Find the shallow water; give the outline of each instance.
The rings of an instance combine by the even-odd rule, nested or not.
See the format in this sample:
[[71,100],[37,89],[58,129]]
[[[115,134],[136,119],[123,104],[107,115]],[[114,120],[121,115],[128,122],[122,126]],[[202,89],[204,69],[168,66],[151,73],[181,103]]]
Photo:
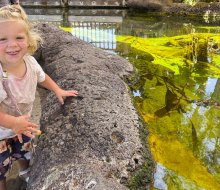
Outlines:
[[[208,23],[203,18],[199,19],[185,18],[182,20],[175,20],[175,18],[147,17],[138,17],[132,16],[129,22],[132,27],[131,34],[122,35],[124,34],[117,35],[117,45],[116,52],[120,55],[127,58],[130,62],[134,64],[139,73],[139,78],[133,81],[131,86],[139,111],[145,120],[150,131],[149,141],[153,155],[158,164],[154,176],[155,180],[153,186],[157,189],[220,189],[220,137],[219,118],[220,114],[219,99],[220,56],[218,47],[219,43],[219,24],[215,26],[215,22]],[[126,24],[127,28],[130,26]]]
[[[220,17],[207,14],[199,18],[185,17],[179,18],[164,16],[157,16],[147,13],[138,13],[128,12],[124,10],[112,10],[107,13],[105,10],[88,10],[73,10],[64,15],[62,11],[57,11],[57,17],[46,17],[49,15],[46,11],[45,17],[41,17],[43,21],[47,21],[55,24],[76,36],[105,50],[119,55],[127,59],[134,65],[138,72],[138,75],[133,77],[130,82],[130,87],[132,91],[139,111],[147,125],[150,132],[149,141],[154,158],[157,163],[152,189],[213,189],[220,189],[220,98],[220,52],[219,48],[220,36]],[[35,17],[29,12],[33,21]],[[62,12],[62,16],[58,16]]]

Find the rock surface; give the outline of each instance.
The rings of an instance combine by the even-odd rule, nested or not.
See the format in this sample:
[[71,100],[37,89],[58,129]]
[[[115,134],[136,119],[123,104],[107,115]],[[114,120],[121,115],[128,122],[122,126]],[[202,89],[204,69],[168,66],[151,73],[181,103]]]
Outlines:
[[188,4],[178,3],[174,3],[170,6],[166,7],[164,7],[164,12],[168,13],[169,14],[185,15],[198,15],[196,16],[207,14],[207,16],[211,16],[215,17],[215,16],[220,14],[220,2],[216,2],[210,3],[200,2],[193,6],[187,5]]
[[172,0],[126,0],[126,6],[130,8],[146,9],[149,10],[159,10],[163,9],[163,8],[171,5],[172,4]]
[[[45,42],[44,46],[37,52],[36,57],[46,72],[61,86],[65,89],[76,89],[79,93],[78,97],[70,98],[66,98],[64,106],[61,106],[53,93],[49,93],[45,101],[42,106],[41,129],[43,133],[39,138],[33,163],[31,175],[27,189],[30,190],[64,190],[68,189],[81,190],[85,189],[106,190],[117,190],[129,189],[125,184],[130,184],[129,188],[140,189],[146,189],[151,181],[153,173],[154,165],[146,140],[147,134],[137,113],[132,103],[128,87],[124,80],[132,74],[133,68],[131,64],[118,56],[106,52],[78,39],[74,38],[69,34],[60,30],[54,26],[43,24],[38,27],[42,31]],[[139,185],[135,187],[135,180]]]
[[209,3],[205,2],[199,2],[194,5],[193,6],[185,3],[181,3],[181,1],[175,0],[127,0],[126,3],[127,7],[131,9],[141,9],[142,11],[146,11],[150,12],[153,11],[157,12],[157,10],[159,14],[165,14],[163,13],[178,15],[200,15],[209,14],[209,16],[216,16],[216,14],[220,15],[220,2],[213,2]]

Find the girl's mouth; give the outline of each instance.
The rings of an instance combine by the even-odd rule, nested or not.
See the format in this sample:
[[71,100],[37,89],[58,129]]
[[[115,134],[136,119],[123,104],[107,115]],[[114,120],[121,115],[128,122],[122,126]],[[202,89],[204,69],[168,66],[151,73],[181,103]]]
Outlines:
[[14,51],[12,52],[7,52],[8,55],[13,55],[11,56],[16,55],[20,52],[18,51]]

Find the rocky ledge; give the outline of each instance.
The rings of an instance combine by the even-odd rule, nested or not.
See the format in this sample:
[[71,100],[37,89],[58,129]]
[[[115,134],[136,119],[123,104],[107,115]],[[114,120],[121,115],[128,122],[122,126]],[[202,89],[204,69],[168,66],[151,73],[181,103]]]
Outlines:
[[193,6],[181,3],[174,3],[170,6],[164,7],[163,11],[169,14],[182,15],[202,15],[206,14],[213,15],[220,15],[220,3],[218,2],[208,3],[200,2],[202,3],[197,3],[197,4]]
[[65,89],[76,89],[79,93],[78,97],[68,98],[65,100],[65,104],[61,107],[53,93],[48,93],[46,100],[42,106],[41,129],[43,133],[39,138],[34,157],[31,175],[27,188],[29,190],[74,190],[91,189],[100,190],[147,189],[152,179],[154,163],[146,141],[147,134],[146,129],[143,124],[133,105],[128,86],[125,81],[132,75],[133,71],[132,65],[124,59],[104,51],[78,39],[54,26],[44,24],[37,26],[42,33],[45,42],[42,48],[40,48],[36,55],[37,59],[47,73],[61,86]]
[[156,13],[162,14],[167,13],[165,14],[182,15],[198,15],[211,14],[215,14],[220,15],[220,2],[213,2],[209,3],[203,2],[199,2],[194,5],[193,6],[185,3],[177,3],[181,1],[177,0],[172,1],[168,0],[144,0],[140,1],[136,0],[127,0],[127,7],[130,9],[136,9],[149,12],[153,11]]

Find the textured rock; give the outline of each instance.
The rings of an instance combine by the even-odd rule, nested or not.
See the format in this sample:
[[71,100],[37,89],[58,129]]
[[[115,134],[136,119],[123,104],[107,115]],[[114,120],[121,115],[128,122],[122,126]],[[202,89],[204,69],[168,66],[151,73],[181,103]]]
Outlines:
[[218,16],[220,13],[220,3],[218,2],[208,3],[202,2],[200,2],[193,6],[181,3],[174,3],[170,6],[165,8],[164,11],[165,12],[169,14],[173,14],[184,15],[184,16],[189,15],[201,15],[208,14],[208,16],[212,17],[216,17],[216,13]]
[[171,0],[127,0],[126,3],[127,7],[131,8],[135,8],[151,10],[159,10],[163,9],[163,8],[171,5],[173,1]]
[[[68,98],[65,100],[65,104],[61,107],[53,93],[49,93],[45,102],[42,106],[41,128],[43,132],[39,139],[34,158],[30,180],[27,189],[30,190],[63,190],[68,189],[81,190],[85,189],[106,190],[119,190],[128,189],[127,184],[138,180],[139,187],[135,189],[146,189],[152,178],[154,165],[146,141],[146,133],[144,133],[142,123],[132,103],[128,88],[124,80],[132,74],[133,68],[131,64],[118,56],[106,52],[80,40],[75,38],[53,26],[44,24],[39,26],[45,40],[44,46],[37,52],[36,57],[47,73],[61,86],[66,89],[75,89],[79,91],[78,97]],[[139,176],[138,178],[134,179],[135,176]]]
[[184,1],[178,0],[126,0],[126,5],[128,8],[135,9],[139,9],[149,11],[158,11],[158,13],[162,14],[166,13],[168,14],[187,15],[198,15],[209,14],[209,16],[211,16],[215,17],[215,16],[220,14],[220,2],[216,1],[210,2],[203,2],[201,1],[192,6],[188,4],[184,3],[181,3]]

